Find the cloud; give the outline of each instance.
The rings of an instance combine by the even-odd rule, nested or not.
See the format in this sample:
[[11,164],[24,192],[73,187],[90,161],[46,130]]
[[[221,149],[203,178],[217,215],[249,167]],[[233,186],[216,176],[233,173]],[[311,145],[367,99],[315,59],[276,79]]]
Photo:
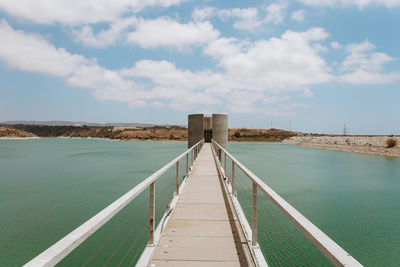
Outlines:
[[331,7],[342,6],[357,6],[361,8],[372,5],[383,5],[389,8],[393,7],[400,6],[400,0],[297,0],[300,2],[306,5],[311,6],[327,6]]
[[292,114],[295,109],[307,107],[301,103],[290,103],[290,94],[297,92],[301,95],[312,95],[308,86],[327,82],[332,79],[329,68],[324,61],[318,54],[318,50],[314,47],[316,42],[324,40],[329,36],[322,28],[313,28],[305,32],[286,31],[281,37],[255,42],[241,41],[234,38],[219,38],[212,41],[204,47],[204,54],[214,57],[222,71],[220,72],[206,70],[194,72],[187,70],[178,69],[173,63],[166,61],[141,60],[135,63],[134,67],[118,72],[125,77],[135,79],[145,79],[151,83],[149,95],[170,101],[169,107],[184,110],[191,110],[205,106],[211,109],[216,106],[221,106],[233,112],[244,113],[258,113],[270,115],[285,115]]
[[254,32],[255,31],[264,25],[272,23],[275,24],[279,24],[283,22],[286,9],[288,5],[286,2],[280,1],[261,8],[250,7],[248,8],[242,8],[222,9],[218,10],[217,8],[213,7],[196,8],[192,14],[192,18],[196,21],[204,21],[209,19],[213,17],[217,17],[225,22],[229,20],[234,20],[233,27],[239,30]]
[[266,10],[267,14],[265,20],[267,23],[271,23],[278,24],[282,23],[284,18],[284,13],[286,10],[288,6],[288,4],[287,3],[282,1],[282,2],[273,3],[266,7]]
[[345,49],[348,54],[342,63],[341,66],[342,71],[347,72],[339,78],[340,81],[353,84],[374,84],[391,83],[400,79],[400,72],[384,73],[383,65],[394,60],[396,60],[384,53],[378,52],[373,52],[375,45],[366,40],[361,43],[352,43],[345,46]]
[[217,10],[217,9],[213,7],[208,7],[200,8],[196,7],[192,14],[193,21],[204,21],[209,19],[214,16]]
[[145,93],[135,82],[123,79],[117,72],[100,67],[94,59],[88,59],[81,55],[68,53],[64,48],[57,48],[39,35],[31,34],[16,30],[9,26],[7,22],[3,20],[0,24],[0,34],[4,40],[0,44],[0,58],[8,67],[26,71],[35,72],[59,77],[65,80],[69,85],[79,87],[90,89],[95,96],[102,99],[111,99],[133,103],[139,99],[136,99]]
[[259,17],[258,10],[255,8],[235,8],[233,9],[224,9],[219,11],[218,13],[219,17],[223,20],[226,20],[230,18],[236,19],[236,20],[233,25],[236,29],[252,31],[259,27],[262,23],[261,19]]
[[90,24],[102,22],[111,22],[121,17],[123,14],[134,13],[138,12],[147,7],[152,7],[156,6],[167,7],[178,4],[184,0],[148,0],[144,1],[140,0],[98,0],[94,1],[90,0],[59,0],[55,1],[43,0],[20,0],[16,1],[0,0],[0,9],[15,17],[32,21],[32,22],[42,24],[49,24],[60,23],[66,25],[73,25]]
[[339,43],[335,41],[333,42],[330,43],[330,44],[333,49],[341,49],[343,46]]
[[346,50],[351,53],[358,53],[367,51],[371,50],[375,48],[375,45],[371,43],[367,40],[363,41],[365,42],[359,43],[353,43],[346,45]]
[[117,41],[119,41],[129,28],[137,23],[136,17],[128,17],[130,18],[119,19],[112,23],[108,29],[101,30],[101,31],[95,34],[92,27],[88,25],[83,26],[79,30],[75,29],[72,32],[75,37],[75,41],[79,42],[87,46],[96,47],[103,47],[116,44]]
[[304,21],[305,15],[305,10],[298,10],[293,12],[292,11],[291,18],[291,19],[295,21],[300,22]]
[[180,49],[184,48],[185,46],[196,45],[200,45],[216,39],[220,34],[218,30],[214,29],[212,25],[208,22],[190,22],[186,24],[183,24],[166,17],[163,17],[152,20],[141,19],[137,22],[135,31],[131,32],[127,34],[127,42],[138,44],[144,48],[153,48],[161,46],[172,47]]
[[[235,38],[218,38],[217,34],[211,35],[207,43],[203,43],[203,54],[212,57],[217,63],[219,71],[208,69],[196,71],[179,68],[172,62],[161,60],[141,60],[134,63],[132,67],[118,70],[111,70],[99,65],[96,59],[89,59],[81,55],[71,53],[62,48],[57,48],[42,36],[15,30],[3,20],[0,24],[0,33],[4,40],[0,44],[0,58],[8,67],[60,77],[70,86],[88,89],[98,99],[122,101],[136,107],[148,105],[155,107],[166,107],[187,111],[195,111],[201,109],[213,110],[217,108],[239,113],[254,113],[270,115],[288,115],[302,108],[307,108],[307,105],[298,101],[299,97],[312,96],[310,89],[313,85],[323,84],[337,80],[342,82],[354,84],[361,83],[383,83],[392,82],[400,79],[399,73],[385,73],[383,65],[395,59],[383,53],[374,52],[375,46],[367,40],[361,43],[346,45],[344,51],[348,54],[340,67],[342,74],[335,76],[329,66],[319,54],[329,35],[323,28],[312,28],[303,32],[287,31],[280,36],[254,42],[239,40]],[[164,42],[162,37],[154,42],[146,41],[142,44],[151,47],[162,45],[172,46],[180,48],[185,45],[193,44],[199,33],[187,37],[173,36],[169,39],[179,39],[175,43]],[[190,29],[209,22],[197,22],[182,24],[167,18],[160,18],[162,22],[170,23],[174,27]]]
[[204,52],[219,60],[219,65],[225,69],[230,81],[234,81],[247,90],[276,92],[287,91],[301,91],[306,87],[312,84],[324,83],[331,80],[330,69],[319,55],[317,50],[313,46],[314,42],[326,39],[328,35],[322,28],[313,28],[305,32],[299,32],[287,31],[279,38],[272,38],[268,40],[257,41],[251,44],[243,43],[234,39],[221,39],[210,43]]

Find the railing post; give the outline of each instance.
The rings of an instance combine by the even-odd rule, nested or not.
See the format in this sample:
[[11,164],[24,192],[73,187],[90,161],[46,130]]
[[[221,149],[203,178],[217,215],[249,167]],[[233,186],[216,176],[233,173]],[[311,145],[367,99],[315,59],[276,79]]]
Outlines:
[[189,153],[187,153],[186,156],[186,175],[188,178],[189,170]]
[[232,158],[232,175],[231,182],[232,192],[236,197],[235,188],[235,163]]
[[226,153],[224,153],[224,171],[226,176],[227,176],[226,165]]
[[252,245],[255,246],[257,245],[257,185],[254,181],[253,183],[252,206]]
[[191,154],[191,168],[193,166],[194,160],[194,149],[192,149]]
[[176,164],[176,195],[179,195],[179,161],[177,161]]
[[149,219],[150,229],[149,244],[153,245],[154,243],[154,237],[155,219],[155,182],[154,182],[150,184],[150,221]]

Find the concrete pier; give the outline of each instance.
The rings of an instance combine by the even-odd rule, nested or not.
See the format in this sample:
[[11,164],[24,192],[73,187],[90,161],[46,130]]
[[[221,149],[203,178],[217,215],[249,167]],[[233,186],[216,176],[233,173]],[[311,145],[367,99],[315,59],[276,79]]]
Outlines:
[[210,144],[205,144],[199,154],[195,165],[182,194],[161,237],[150,262],[149,266],[254,266],[248,247],[235,212],[222,182],[218,176],[212,153]]

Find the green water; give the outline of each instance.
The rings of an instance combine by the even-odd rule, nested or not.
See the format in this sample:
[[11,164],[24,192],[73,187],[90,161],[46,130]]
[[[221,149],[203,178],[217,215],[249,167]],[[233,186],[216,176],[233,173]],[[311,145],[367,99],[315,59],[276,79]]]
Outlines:
[[[314,149],[282,144],[229,143],[229,151],[240,161],[244,164],[324,232],[364,265],[369,266],[400,266],[400,159]],[[260,208],[261,212],[258,220],[260,224],[266,221],[273,227],[271,220]],[[245,180],[241,177],[238,194],[240,199]],[[258,234],[267,253],[270,249],[265,244],[265,236]],[[245,195],[242,202],[250,202],[250,196]],[[269,243],[277,249],[276,241],[271,239]],[[246,204],[241,204],[247,211]],[[299,242],[301,246],[306,243]],[[265,217],[264,221],[259,218]]]
[[[34,139],[30,140],[0,140],[0,266],[19,266],[27,262],[111,203],[148,176],[181,153],[186,149],[186,143],[123,142],[117,142],[101,140],[67,139]],[[144,214],[143,203],[141,209],[126,226],[127,229]],[[123,210],[117,220],[126,220],[123,216],[132,212]],[[96,247],[92,248],[85,258],[79,257],[81,265]],[[115,239],[119,243],[121,239],[116,235]],[[124,229],[119,234],[125,234]],[[113,228],[113,224],[107,228]]]
[[[186,149],[186,143],[120,142],[101,140],[67,139],[37,139],[33,140],[0,140],[0,266],[19,266],[25,263],[77,227]],[[229,151],[335,241],[365,266],[400,266],[400,160],[387,158],[306,148],[280,144],[233,143],[229,145]],[[148,238],[148,191],[145,191],[135,200],[60,263],[61,266],[79,266],[86,263],[91,266],[101,266],[107,262],[109,266],[129,266],[136,262]],[[319,253],[273,206],[269,201],[259,194],[259,243],[272,266],[286,265],[307,266],[304,258],[314,266],[330,265]],[[175,172],[171,169],[156,184],[157,197],[156,218],[158,222],[174,190]],[[238,198],[249,217],[251,197],[248,193],[250,184],[240,172],[236,170]],[[274,223],[274,218],[292,240],[296,248],[291,244]],[[184,172],[185,167],[182,161],[180,172]]]

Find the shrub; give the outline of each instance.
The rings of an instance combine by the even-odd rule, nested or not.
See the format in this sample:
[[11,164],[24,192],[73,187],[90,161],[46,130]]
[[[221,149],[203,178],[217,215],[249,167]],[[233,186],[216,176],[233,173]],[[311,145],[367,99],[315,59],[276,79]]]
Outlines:
[[234,137],[238,138],[241,137],[240,131],[239,133],[238,131],[234,133]]
[[392,148],[396,146],[397,144],[397,140],[393,138],[390,138],[386,140],[387,149],[388,148]]

